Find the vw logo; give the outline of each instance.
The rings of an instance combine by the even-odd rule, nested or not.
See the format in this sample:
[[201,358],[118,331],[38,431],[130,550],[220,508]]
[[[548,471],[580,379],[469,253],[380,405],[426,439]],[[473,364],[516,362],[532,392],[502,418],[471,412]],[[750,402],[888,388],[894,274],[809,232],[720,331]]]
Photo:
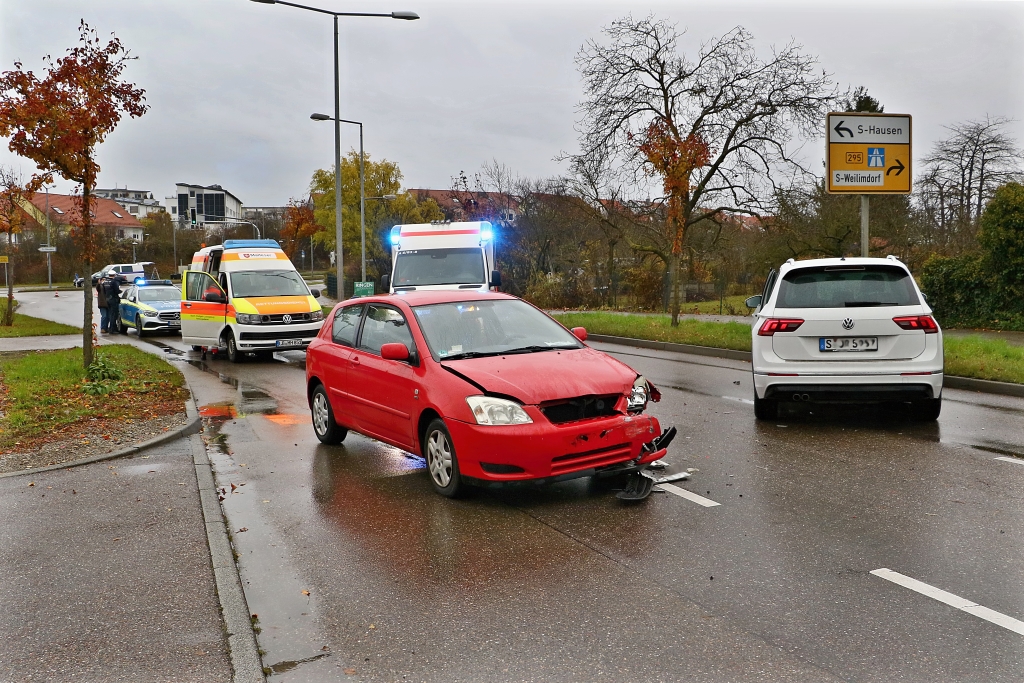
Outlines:
[[[282,320],[284,324],[290,324],[292,321],[292,316],[288,314],[284,314],[286,315],[283,315]],[[851,327],[852,325],[852,320],[851,322]]]
[[847,318],[842,322],[842,327],[847,330],[849,330],[853,328],[855,324],[853,318]]

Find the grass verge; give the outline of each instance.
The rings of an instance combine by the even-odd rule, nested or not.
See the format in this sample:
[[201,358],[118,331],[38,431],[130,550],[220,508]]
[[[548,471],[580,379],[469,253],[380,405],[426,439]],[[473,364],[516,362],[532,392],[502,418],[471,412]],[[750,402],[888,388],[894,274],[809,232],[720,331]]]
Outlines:
[[[587,313],[554,313],[554,317],[567,327],[583,326],[590,333],[747,351],[751,349],[750,326],[745,324],[709,322],[688,319],[680,320],[679,327],[671,328],[669,316],[656,316],[585,312]],[[963,337],[944,336],[945,370],[946,375],[1024,384],[1024,346],[1015,346],[1003,340],[971,335]]]
[[1016,346],[1000,339],[991,339],[979,336],[952,337],[944,336],[945,373],[948,375],[1024,384],[1024,346]]
[[98,357],[122,375],[122,380],[106,380],[107,394],[92,395],[82,390],[88,382],[82,363],[82,349],[37,352],[0,357],[0,381],[2,385],[0,428],[0,450],[25,450],[49,441],[76,435],[76,427],[88,425],[91,431],[102,423],[117,424],[129,420],[143,420],[182,412],[187,393],[181,373],[161,358],[127,345],[111,345],[98,350]]
[[554,313],[553,317],[569,328],[580,326],[585,327],[589,333],[712,347],[746,351],[751,350],[751,334],[749,325],[735,322],[723,323],[681,318],[677,327],[672,328],[670,316],[650,315],[636,315],[594,312],[579,313]]
[[[12,327],[0,325],[0,338],[72,334],[81,334],[81,328],[21,314],[15,313]],[[7,305],[0,300],[0,305]]]

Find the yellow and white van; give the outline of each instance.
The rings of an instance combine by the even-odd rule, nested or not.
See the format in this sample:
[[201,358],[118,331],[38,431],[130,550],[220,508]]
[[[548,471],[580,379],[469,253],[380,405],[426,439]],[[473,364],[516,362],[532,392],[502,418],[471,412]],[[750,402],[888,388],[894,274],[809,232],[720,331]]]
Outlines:
[[244,353],[254,353],[267,356],[278,350],[305,349],[321,329],[323,318],[322,308],[316,299],[321,292],[310,289],[275,239],[226,240],[223,244],[204,248],[194,254],[190,269],[183,273],[181,313],[181,330],[184,343],[192,345],[194,350],[224,350],[232,362],[238,361]]

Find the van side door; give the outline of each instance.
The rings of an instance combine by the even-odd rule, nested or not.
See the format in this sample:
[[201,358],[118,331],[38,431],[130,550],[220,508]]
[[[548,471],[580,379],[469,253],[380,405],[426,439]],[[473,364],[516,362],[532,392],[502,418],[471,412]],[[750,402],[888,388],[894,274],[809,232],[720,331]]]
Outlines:
[[207,273],[199,271],[185,271],[182,292],[181,325],[182,339],[185,344],[212,347],[217,347],[219,343],[219,336],[226,322],[228,304],[226,294],[215,279]]

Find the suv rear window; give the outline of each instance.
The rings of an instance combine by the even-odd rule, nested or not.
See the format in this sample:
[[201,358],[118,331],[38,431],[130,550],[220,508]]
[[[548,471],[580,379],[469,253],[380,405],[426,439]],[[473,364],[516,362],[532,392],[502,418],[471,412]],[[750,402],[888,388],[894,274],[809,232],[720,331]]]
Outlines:
[[783,277],[776,307],[781,308],[838,308],[916,305],[920,303],[910,276],[907,271],[897,266],[873,265],[839,265],[803,268],[791,270]]

